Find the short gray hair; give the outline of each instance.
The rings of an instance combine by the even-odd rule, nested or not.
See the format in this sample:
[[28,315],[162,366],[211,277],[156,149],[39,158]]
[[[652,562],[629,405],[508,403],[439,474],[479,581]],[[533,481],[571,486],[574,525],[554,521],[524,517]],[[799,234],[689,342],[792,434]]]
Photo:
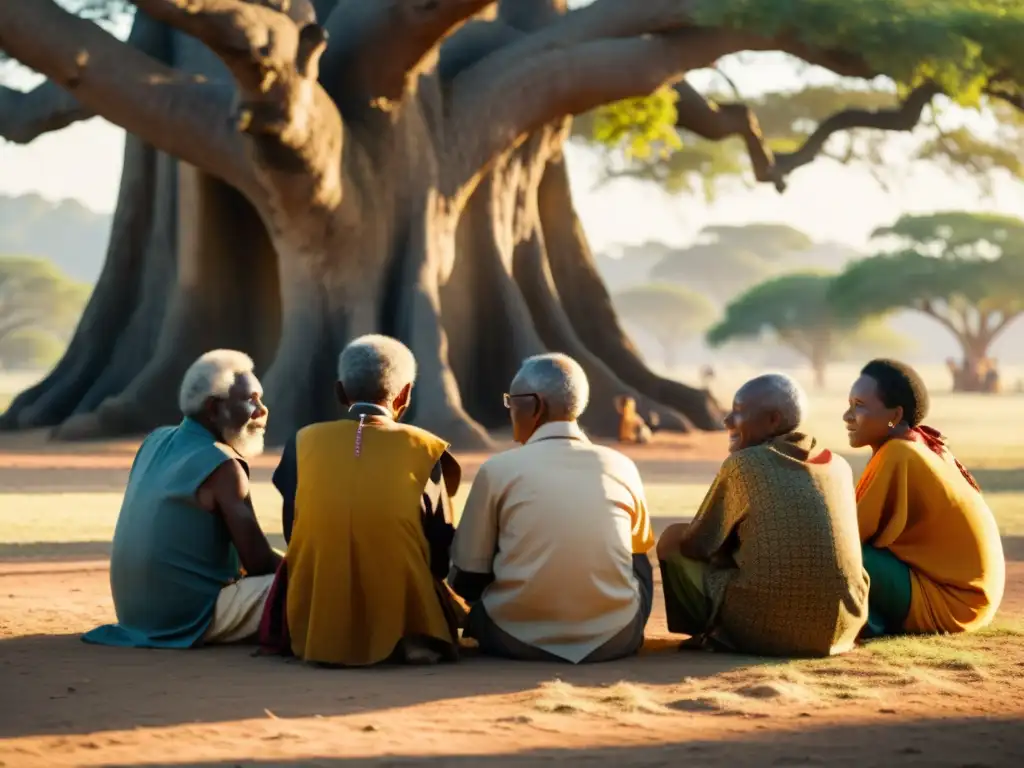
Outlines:
[[209,398],[226,398],[239,376],[254,373],[254,364],[252,358],[243,352],[227,349],[216,349],[208,352],[199,357],[184,374],[179,391],[179,407],[183,415],[193,417],[200,414]]
[[589,383],[583,368],[572,358],[563,354],[547,354],[529,357],[522,364],[511,385],[512,394],[535,394],[542,398],[556,417],[575,420],[585,411],[589,400]]
[[782,373],[769,373],[754,378],[742,386],[740,390],[757,391],[764,406],[773,409],[779,413],[787,430],[795,430],[801,425],[808,412],[808,398],[800,384],[791,377]]
[[411,351],[401,342],[385,335],[365,335],[354,340],[345,347],[338,360],[338,377],[350,402],[389,403],[394,400],[405,386],[414,382],[417,372],[416,360]]

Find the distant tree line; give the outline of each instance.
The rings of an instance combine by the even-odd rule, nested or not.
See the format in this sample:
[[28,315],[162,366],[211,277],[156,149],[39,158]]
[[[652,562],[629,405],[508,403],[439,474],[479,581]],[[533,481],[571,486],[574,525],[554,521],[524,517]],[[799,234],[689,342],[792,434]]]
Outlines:
[[618,294],[617,305],[624,318],[659,341],[666,367],[673,368],[676,347],[703,333],[708,344],[715,348],[737,341],[771,342],[796,352],[808,362],[819,385],[824,385],[827,366],[835,361],[873,354],[895,354],[907,350],[913,343],[886,325],[890,315],[907,309],[929,316],[951,333],[961,348],[961,359],[950,363],[955,391],[991,391],[998,385],[998,370],[991,356],[991,345],[1024,311],[1024,221],[1007,216],[954,212],[901,217],[896,223],[873,232],[876,255],[851,260],[841,269],[809,269],[806,264],[781,274],[795,254],[810,252],[816,246],[805,234],[780,225],[708,228],[695,245],[683,250],[666,248],[650,271],[651,284],[635,286]]
[[59,359],[88,299],[90,287],[72,280],[46,260],[26,257],[0,257],[0,370],[35,370],[48,369]]

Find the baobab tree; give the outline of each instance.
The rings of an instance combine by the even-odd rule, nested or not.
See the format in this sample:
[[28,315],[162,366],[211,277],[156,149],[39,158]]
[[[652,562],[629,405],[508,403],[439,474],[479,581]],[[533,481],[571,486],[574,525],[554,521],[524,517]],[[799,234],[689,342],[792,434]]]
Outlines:
[[[178,418],[172,394],[182,370],[194,356],[215,345],[249,350],[264,373],[273,440],[332,413],[333,363],[346,340],[367,331],[389,332],[410,344],[420,363],[414,420],[464,447],[486,444],[486,430],[503,419],[498,395],[521,356],[548,348],[578,357],[591,377],[594,396],[588,426],[597,433],[613,433],[615,395],[635,395],[642,414],[656,413],[665,428],[713,428],[720,414],[707,393],[652,374],[622,332],[574,211],[562,151],[573,114],[674,86],[676,121],[702,136],[743,136],[758,179],[784,188],[786,174],[816,156],[826,135],[856,126],[895,127],[939,92],[984,94],[1021,105],[1016,39],[1024,12],[990,0],[943,15],[946,3],[882,2],[868,8],[835,0],[807,0],[808,11],[767,0],[603,0],[569,12],[563,0],[297,0],[135,0],[138,11],[127,43],[49,0],[10,0],[0,5],[0,49],[49,80],[20,99],[23,108],[0,111],[2,135],[20,140],[98,114],[128,131],[121,190],[105,269],[65,357],[48,378],[15,400],[3,421],[13,427],[57,426],[58,437],[86,437],[138,431]],[[794,154],[773,156],[746,106],[712,104],[679,78],[726,55],[745,50],[780,50],[849,78],[885,76],[913,86],[904,103],[886,113],[848,112],[826,121]]]

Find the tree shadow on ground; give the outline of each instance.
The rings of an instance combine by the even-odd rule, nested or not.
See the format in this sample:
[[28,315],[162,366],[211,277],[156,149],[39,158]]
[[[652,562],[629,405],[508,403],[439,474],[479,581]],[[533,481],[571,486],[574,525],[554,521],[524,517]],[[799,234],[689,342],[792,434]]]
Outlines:
[[595,665],[513,662],[476,656],[471,649],[458,664],[423,667],[382,666],[368,669],[326,670],[278,657],[255,657],[254,646],[171,651],[110,648],[84,644],[77,635],[25,636],[0,641],[0,697],[12,697],[0,721],[0,738],[34,735],[80,733],[266,717],[267,710],[282,718],[347,715],[410,706],[435,701],[524,692],[556,678],[575,685],[602,686],[626,680],[644,684],[663,684],[684,679],[707,677],[750,665],[774,662],[744,656],[677,650],[680,638],[652,637],[639,657]]
[[1024,733],[1018,719],[972,718],[897,720],[882,724],[862,724],[769,731],[766,724],[760,733],[729,734],[726,741],[696,740],[654,745],[573,749],[546,749],[494,754],[389,757],[376,759],[324,757],[286,760],[234,760],[194,763],[154,763],[132,762],[132,766],[152,768],[180,768],[185,765],[205,768],[295,766],[322,766],[326,768],[353,768],[364,765],[411,766],[415,765],[488,766],[521,766],[548,763],[654,767],[688,765],[712,768],[742,766],[849,766],[859,768],[888,768],[895,765],[927,766],[931,768],[1018,766],[1024,764]]

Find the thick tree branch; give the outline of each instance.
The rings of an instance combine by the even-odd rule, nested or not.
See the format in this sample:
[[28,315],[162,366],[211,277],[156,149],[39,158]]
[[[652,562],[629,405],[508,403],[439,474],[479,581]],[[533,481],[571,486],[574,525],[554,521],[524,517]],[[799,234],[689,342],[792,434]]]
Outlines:
[[334,84],[340,84],[346,98],[386,109],[400,100],[421,73],[434,65],[438,45],[453,29],[491,4],[493,0],[340,0],[324,24],[332,41],[322,64],[329,91],[335,91]]
[[765,143],[756,115],[748,106],[738,103],[718,104],[705,98],[686,81],[682,81],[674,87],[678,96],[677,107],[677,126],[708,140],[719,141],[732,136],[738,136],[745,141],[756,179],[761,182],[772,182],[780,192],[785,190],[785,176],[778,172],[772,152]]
[[962,346],[967,346],[969,339],[964,329],[959,328],[951,318],[938,310],[930,300],[922,300],[914,304],[915,308],[934,319],[950,331]]
[[995,77],[991,78],[983,90],[985,94],[994,99],[1002,101],[1020,111],[1024,112],[1024,92],[1018,84],[1002,75],[998,75]]
[[[455,78],[451,88],[449,146],[453,154],[446,186],[465,193],[499,154],[513,147],[529,133],[558,118],[580,114],[602,104],[652,92],[690,69],[705,66],[735,46],[732,35],[685,28],[673,33],[621,39],[602,39],[575,45],[552,45],[510,68],[496,69],[490,65],[492,56]],[[516,50],[521,46],[513,45],[507,50]]]
[[823,149],[828,140],[833,134],[858,128],[867,128],[879,130],[910,132],[916,127],[925,108],[943,90],[933,83],[927,83],[914,89],[900,105],[894,108],[873,110],[851,109],[841,111],[822,121],[800,148],[791,153],[779,154],[775,156],[776,175],[783,178],[798,168],[811,162]]
[[18,144],[27,144],[44,134],[60,130],[77,122],[91,118],[94,113],[80,104],[74,96],[49,80],[30,91],[22,92],[0,85],[0,137]]
[[[990,343],[1008,327],[1013,322],[1022,315],[1024,315],[1024,308],[1022,310],[1003,312],[1001,318],[987,330],[987,335]],[[986,326],[988,324],[986,319]]]
[[[513,145],[531,130],[553,120],[623,98],[647,94],[690,69],[709,66],[722,56],[744,50],[780,50],[847,76],[867,77],[873,74],[861,55],[812,47],[785,33],[769,38],[729,29],[708,29],[692,26],[696,0],[600,0],[563,16],[547,27],[499,50],[458,75],[452,83],[450,105],[452,146],[464,157],[453,178],[455,185],[471,184],[479,168]],[[779,183],[769,172],[771,158],[748,111],[727,104],[713,120],[706,101],[691,114],[696,127],[716,135],[742,134],[762,175]],[[490,129],[469,151],[463,149],[463,140],[484,120]],[[601,61],[603,55],[616,62],[617,70]]]
[[[459,76],[453,86],[460,90],[475,90],[481,83],[519,68],[534,57],[576,45],[611,38],[626,38],[648,34],[678,31],[691,23],[696,0],[597,0],[590,4],[562,15],[547,26],[537,29],[530,25],[531,33],[516,43],[502,47]],[[504,9],[501,16],[511,24],[521,23],[525,13],[522,9],[512,10]]]
[[89,109],[162,150],[245,189],[249,177],[241,145],[228,124],[233,90],[179,73],[113,37],[96,25],[67,13],[51,0],[6,0],[0,3],[0,49],[73,95],[85,109]]
[[825,145],[834,134],[864,128],[891,131],[911,131],[917,126],[925,108],[942,89],[932,83],[924,84],[911,92],[903,103],[893,108],[875,110],[851,109],[840,111],[821,122],[800,148],[791,153],[773,154],[765,142],[755,114],[748,106],[740,103],[717,104],[706,99],[684,81],[675,87],[679,97],[677,126],[710,140],[718,140],[739,135],[746,144],[757,181],[773,183],[780,192],[785,190],[787,177],[795,170],[811,162],[824,152]]
[[255,171],[276,213],[295,218],[334,212],[341,200],[343,189],[341,177],[343,132],[340,113],[318,82],[319,61],[326,47],[326,33],[315,21],[315,11],[308,1],[293,4],[285,0],[132,0],[135,4],[153,17],[202,41],[225,63],[238,85],[240,98],[237,113],[237,129],[248,135],[255,159]]

